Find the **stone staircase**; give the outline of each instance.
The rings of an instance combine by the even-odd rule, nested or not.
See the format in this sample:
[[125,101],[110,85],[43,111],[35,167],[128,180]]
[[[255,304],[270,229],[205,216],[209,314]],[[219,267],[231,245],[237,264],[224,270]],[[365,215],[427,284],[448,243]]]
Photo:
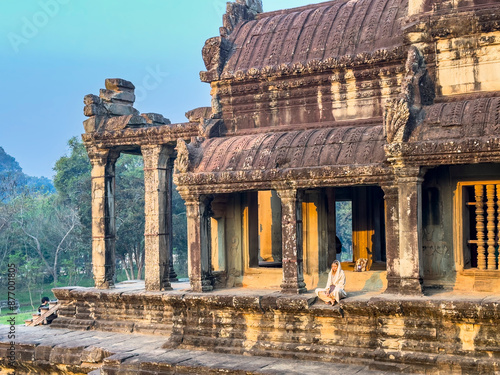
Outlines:
[[25,320],[25,326],[32,326],[45,325],[50,324],[52,320],[54,320],[57,316],[60,305],[57,301],[50,301],[49,306],[45,307],[41,307],[40,312],[32,315],[32,319]]

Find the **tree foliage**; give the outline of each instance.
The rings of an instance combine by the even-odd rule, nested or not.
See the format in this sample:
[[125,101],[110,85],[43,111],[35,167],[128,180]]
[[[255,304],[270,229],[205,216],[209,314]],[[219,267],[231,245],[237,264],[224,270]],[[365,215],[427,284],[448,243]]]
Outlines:
[[[0,147],[0,267],[6,268],[7,263],[17,264],[18,287],[28,291],[32,305],[36,306],[48,282],[54,286],[88,284],[91,277],[91,223],[91,165],[84,145],[76,137],[68,141],[69,153],[58,160],[55,165],[54,185],[47,179],[34,178],[24,175],[17,162]],[[142,157],[130,155],[121,155],[116,164],[116,215],[117,233],[116,246],[118,275],[122,271],[129,279],[144,278],[144,178]],[[187,275],[186,219],[184,203],[176,191],[174,191],[173,207],[175,267],[179,275]],[[0,275],[0,286],[5,286],[7,281],[4,275]]]

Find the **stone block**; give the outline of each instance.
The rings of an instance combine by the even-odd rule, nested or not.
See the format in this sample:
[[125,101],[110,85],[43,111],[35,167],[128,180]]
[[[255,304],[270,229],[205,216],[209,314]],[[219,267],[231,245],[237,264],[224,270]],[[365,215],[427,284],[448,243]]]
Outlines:
[[79,348],[69,348],[55,347],[51,352],[49,361],[52,363],[59,363],[67,365],[77,365],[81,364],[81,356]]
[[124,91],[133,92],[135,88],[135,86],[129,81],[122,79],[117,78],[113,79],[106,79],[105,82],[105,86],[107,90],[118,91]]
[[145,119],[148,124],[158,124],[160,125],[171,124],[170,120],[164,117],[163,115],[155,113],[143,113],[141,116]]
[[127,91],[122,91],[118,92],[113,90],[101,89],[100,92],[100,98],[104,101],[110,103],[117,103],[127,105],[132,105],[135,101],[135,96],[133,92]]
[[128,126],[131,127],[142,127],[147,125],[147,123],[145,119],[142,116],[136,115],[133,116],[132,115],[128,122]]
[[185,113],[186,118],[191,122],[199,122],[203,119],[207,119],[211,117],[212,112],[212,108],[210,107],[200,107],[189,111]]
[[84,106],[84,115],[88,117],[97,116],[102,116],[107,114],[108,113],[106,109],[101,105],[91,104]]
[[101,348],[93,346],[92,346],[85,348],[82,352],[81,356],[81,360],[82,362],[91,363],[97,363],[101,362],[107,357],[111,355],[112,354],[108,352]]
[[129,105],[120,104],[114,103],[105,103],[104,106],[108,112],[112,115],[118,116],[139,115],[140,113],[138,110]]
[[97,96],[92,94],[89,94],[84,97],[84,103],[85,105],[96,104],[100,104],[102,103],[101,99]]
[[98,129],[102,130],[100,129],[107,131],[117,131],[122,130],[126,128],[132,116],[130,115],[128,116],[120,116],[108,118],[105,122],[104,127]]
[[52,346],[42,345],[40,345],[35,348],[35,360],[38,361],[49,361],[50,357],[50,354],[52,350]]
[[98,131],[103,128],[104,125],[106,120],[106,117],[102,116],[93,116],[83,122],[84,128],[86,133],[92,133]]

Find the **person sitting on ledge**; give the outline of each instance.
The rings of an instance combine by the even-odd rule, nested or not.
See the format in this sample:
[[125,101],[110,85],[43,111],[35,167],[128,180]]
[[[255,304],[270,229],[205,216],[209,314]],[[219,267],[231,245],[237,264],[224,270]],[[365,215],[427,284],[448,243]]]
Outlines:
[[344,289],[345,289],[346,279],[344,271],[341,269],[341,265],[339,261],[335,260],[331,265],[331,269],[328,275],[327,283],[325,288],[318,288],[314,291],[318,297],[327,304],[335,305],[335,304],[339,303],[340,299],[347,297],[347,294]]
[[38,308],[38,313],[41,313],[41,310],[44,309],[48,309],[49,307],[49,298],[45,296],[41,298],[41,304]]

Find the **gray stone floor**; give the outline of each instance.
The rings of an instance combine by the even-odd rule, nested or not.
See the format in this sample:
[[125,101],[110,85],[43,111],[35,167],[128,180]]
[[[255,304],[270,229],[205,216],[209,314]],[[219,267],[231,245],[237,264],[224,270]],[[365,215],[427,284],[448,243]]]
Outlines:
[[[96,353],[105,353],[104,366],[126,368],[130,371],[146,364],[150,367],[169,368],[168,373],[191,373],[195,374],[219,372],[223,373],[270,374],[312,374],[316,375],[357,374],[394,374],[395,372],[371,369],[365,366],[286,359],[213,353],[213,352],[172,349],[161,349],[167,340],[157,336],[133,334],[123,334],[94,331],[74,331],[58,329],[52,329],[46,326],[36,327],[16,326],[16,340],[19,350],[34,350],[34,361],[38,360],[37,356],[46,356],[52,362],[63,362],[67,359],[73,365],[95,359],[96,370],[92,372],[92,375],[101,373],[97,367],[102,366],[102,361]],[[0,345],[4,348],[9,341],[7,337],[9,326],[0,326]]]

